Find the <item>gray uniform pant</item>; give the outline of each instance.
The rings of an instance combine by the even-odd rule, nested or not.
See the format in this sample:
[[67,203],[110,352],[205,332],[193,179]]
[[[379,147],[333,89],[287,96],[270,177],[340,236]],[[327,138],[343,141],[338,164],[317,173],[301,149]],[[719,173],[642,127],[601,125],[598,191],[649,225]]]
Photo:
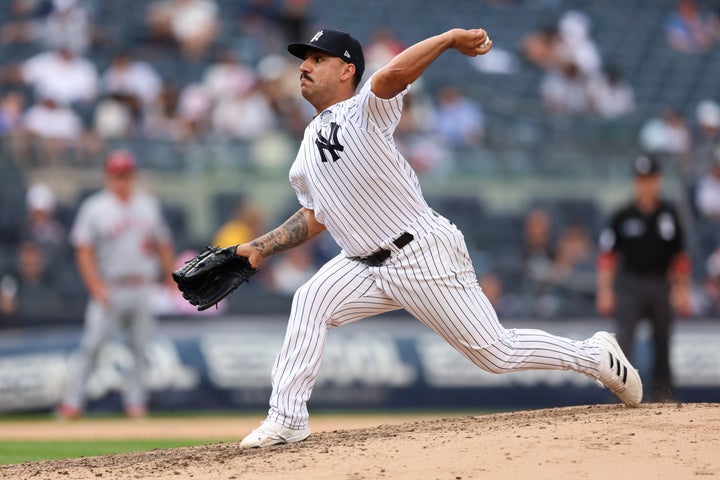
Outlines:
[[155,328],[155,320],[152,310],[150,291],[147,284],[130,287],[117,287],[113,289],[108,306],[91,299],[86,308],[84,329],[79,347],[74,353],[69,363],[67,388],[63,400],[66,405],[82,408],[85,401],[85,393],[88,377],[95,366],[100,348],[105,342],[118,335],[122,334],[133,356],[133,361],[130,367],[125,373],[125,379],[123,391],[123,405],[128,406],[145,406],[147,402],[147,394],[143,379],[145,360],[146,346]]

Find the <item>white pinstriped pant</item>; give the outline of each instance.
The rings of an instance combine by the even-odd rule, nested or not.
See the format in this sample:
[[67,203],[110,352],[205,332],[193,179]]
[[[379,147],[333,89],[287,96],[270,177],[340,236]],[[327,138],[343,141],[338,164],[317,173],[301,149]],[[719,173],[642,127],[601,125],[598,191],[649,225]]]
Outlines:
[[598,347],[584,341],[575,341],[534,329],[505,329],[500,323],[494,310],[480,288],[461,232],[448,220],[429,211],[406,230],[416,238],[401,250],[391,244],[379,246],[393,251],[391,256],[381,267],[372,267],[340,255],[331,260],[295,293],[284,343],[272,369],[272,391],[268,418],[289,428],[306,428],[308,424],[307,406],[320,366],[329,328],[344,325],[357,320],[397,309],[404,309],[446,340],[450,345],[483,370],[494,373],[536,369],[557,370],[573,370],[595,378],[598,372],[600,353]]

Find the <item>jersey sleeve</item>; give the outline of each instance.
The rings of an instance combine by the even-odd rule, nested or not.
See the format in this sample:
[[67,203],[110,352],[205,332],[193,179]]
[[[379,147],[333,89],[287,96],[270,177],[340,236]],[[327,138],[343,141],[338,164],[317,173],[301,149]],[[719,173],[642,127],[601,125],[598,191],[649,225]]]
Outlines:
[[618,234],[617,234],[620,222],[618,213],[617,213],[611,217],[610,220],[601,232],[598,242],[599,253],[608,253],[616,251],[618,247]]
[[363,123],[367,123],[367,127],[373,125],[386,136],[392,136],[392,135],[400,120],[402,113],[404,96],[411,89],[409,84],[404,90],[394,97],[389,99],[383,99],[376,96],[371,90],[373,78],[372,76],[365,82],[358,95],[359,102],[363,113],[362,117]]
[[302,155],[308,154],[306,146],[309,141],[308,136],[309,126],[306,130],[306,136],[295,160],[289,172],[289,180],[299,202],[302,206],[311,210],[315,210],[313,199],[307,183],[307,172],[305,172],[301,162]]
[[92,204],[88,202],[84,202],[80,207],[70,232],[70,241],[73,246],[90,245],[94,243],[95,233],[94,233],[92,217]]
[[314,205],[311,197],[308,191],[304,186],[304,182],[293,180],[291,184],[295,192],[297,198],[300,204],[307,209],[314,210]]
[[685,251],[685,245],[684,230],[678,214],[676,210],[673,206],[668,206],[668,211],[672,217],[675,225],[676,230],[676,234],[672,241],[672,248],[675,253],[679,253]]

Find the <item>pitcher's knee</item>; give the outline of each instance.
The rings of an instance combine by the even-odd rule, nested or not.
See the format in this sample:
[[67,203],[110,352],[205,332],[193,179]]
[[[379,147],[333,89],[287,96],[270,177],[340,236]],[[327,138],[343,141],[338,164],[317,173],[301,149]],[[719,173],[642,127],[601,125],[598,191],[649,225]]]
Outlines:
[[507,373],[516,370],[517,366],[516,350],[517,341],[516,336],[512,330],[505,330],[493,343],[481,346],[477,345],[464,345],[464,353],[471,361],[484,370],[490,373],[499,374]]

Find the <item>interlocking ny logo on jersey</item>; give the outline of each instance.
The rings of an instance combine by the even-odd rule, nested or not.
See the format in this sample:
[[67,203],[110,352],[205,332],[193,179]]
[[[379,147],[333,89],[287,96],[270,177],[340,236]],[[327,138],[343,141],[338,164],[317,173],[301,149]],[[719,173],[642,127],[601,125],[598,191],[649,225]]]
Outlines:
[[344,152],[344,146],[338,143],[338,135],[339,125],[334,122],[330,122],[330,131],[329,138],[324,137],[321,130],[318,130],[317,134],[318,138],[314,141],[317,146],[323,163],[328,161],[326,154],[326,151],[330,153],[333,162],[337,161],[340,157],[339,152]]

